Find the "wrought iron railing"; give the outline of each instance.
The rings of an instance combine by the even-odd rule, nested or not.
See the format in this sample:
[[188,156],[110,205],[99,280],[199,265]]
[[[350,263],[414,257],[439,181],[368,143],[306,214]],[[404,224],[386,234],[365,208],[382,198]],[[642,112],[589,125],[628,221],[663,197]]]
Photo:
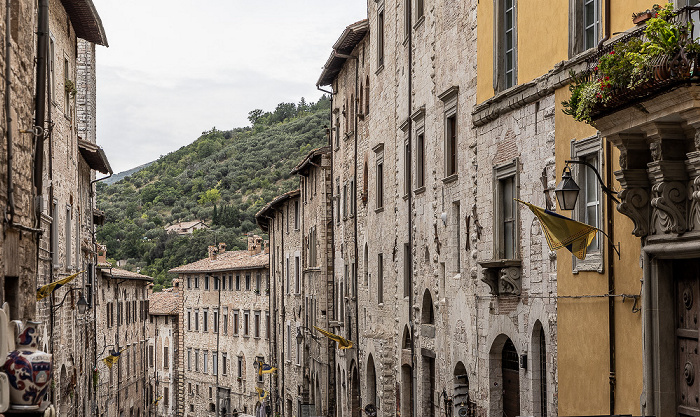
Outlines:
[[[637,67],[633,75],[624,82],[608,82],[605,91],[605,99],[597,103],[591,111],[591,117],[595,119],[641,101],[662,92],[695,82],[700,82],[700,22],[700,7],[685,7],[676,11],[669,22],[679,28],[681,35],[678,39],[676,48],[670,53],[663,53],[654,57],[643,65]],[[645,32],[646,25],[642,25],[624,34],[613,41],[605,45],[587,59],[587,71],[577,76],[581,80],[606,82],[598,67],[604,57],[609,54],[625,50],[625,45],[634,40],[645,42],[649,41]]]

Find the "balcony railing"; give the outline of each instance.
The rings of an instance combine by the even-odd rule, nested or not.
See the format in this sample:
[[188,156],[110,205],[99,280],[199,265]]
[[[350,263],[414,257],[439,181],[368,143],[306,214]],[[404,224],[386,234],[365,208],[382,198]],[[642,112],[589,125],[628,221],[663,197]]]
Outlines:
[[601,48],[587,59],[587,68],[584,72],[574,75],[570,88],[572,92],[571,100],[564,103],[566,113],[581,121],[590,122],[609,114],[680,86],[700,82],[700,7],[686,7],[675,11],[661,10],[657,18],[652,18],[645,24],[629,31]]

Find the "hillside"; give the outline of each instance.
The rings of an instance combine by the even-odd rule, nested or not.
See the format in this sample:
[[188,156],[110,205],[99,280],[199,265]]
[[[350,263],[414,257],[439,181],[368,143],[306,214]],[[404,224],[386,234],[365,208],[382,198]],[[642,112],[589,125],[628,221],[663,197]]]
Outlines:
[[148,163],[138,166],[129,170],[117,173],[106,179],[102,181],[107,185],[111,185],[123,179],[128,176],[130,176],[147,167],[151,165],[154,162],[148,162]]
[[[226,242],[229,249],[244,249],[243,236],[248,232],[261,232],[255,224],[254,215],[267,201],[297,185],[295,179],[289,173],[296,163],[311,150],[325,144],[330,102],[325,96],[316,103],[280,103],[274,112],[250,111],[249,116],[252,126],[225,131],[214,128],[205,132],[191,144],[160,158],[141,170],[111,185],[97,183],[98,208],[106,212],[106,223],[97,232],[98,243],[106,244],[108,257],[114,260],[127,260],[126,269],[135,270],[155,278],[157,288],[170,285],[169,269],[207,256],[207,246],[219,242]],[[188,237],[165,232],[165,227],[174,223],[201,219],[210,226],[210,230],[201,230]]]

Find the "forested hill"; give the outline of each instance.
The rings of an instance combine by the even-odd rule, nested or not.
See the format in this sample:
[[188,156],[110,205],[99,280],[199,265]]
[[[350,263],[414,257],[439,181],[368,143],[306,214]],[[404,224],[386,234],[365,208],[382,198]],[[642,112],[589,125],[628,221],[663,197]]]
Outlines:
[[[194,142],[158,159],[145,168],[111,185],[97,183],[98,208],[106,212],[106,223],[97,230],[97,241],[106,245],[108,258],[113,261],[127,260],[125,268],[155,277],[156,289],[170,285],[169,269],[204,257],[207,253],[207,246],[219,242],[226,242],[229,249],[244,249],[244,234],[251,231],[261,233],[255,224],[254,215],[265,204],[277,195],[290,190],[297,185],[297,180],[289,174],[291,170],[310,150],[327,144],[326,131],[330,102],[325,96],[315,103],[280,103],[274,112],[251,111],[248,118],[253,126],[224,131],[214,128],[204,133]],[[210,228],[185,237],[164,231],[166,226],[180,221],[203,220]]]

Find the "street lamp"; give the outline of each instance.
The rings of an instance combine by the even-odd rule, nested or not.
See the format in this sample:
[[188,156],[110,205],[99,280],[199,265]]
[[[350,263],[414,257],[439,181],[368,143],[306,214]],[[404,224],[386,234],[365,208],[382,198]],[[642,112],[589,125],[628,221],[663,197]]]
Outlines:
[[569,164],[577,164],[584,165],[591,169],[595,173],[602,190],[604,192],[614,201],[619,204],[619,200],[614,196],[615,192],[604,184],[596,168],[591,164],[584,161],[572,160],[567,160],[562,175],[562,179],[555,189],[556,197],[560,207],[564,210],[574,210],[576,202],[580,189],[572,177]]
[[[78,291],[79,299],[77,303],[78,313],[81,315],[85,314],[89,306],[83,295],[81,291]],[[54,312],[63,305],[66,300],[67,296],[73,292],[80,289],[78,287],[74,287],[67,291],[64,296],[60,303],[52,307],[52,311]]]

